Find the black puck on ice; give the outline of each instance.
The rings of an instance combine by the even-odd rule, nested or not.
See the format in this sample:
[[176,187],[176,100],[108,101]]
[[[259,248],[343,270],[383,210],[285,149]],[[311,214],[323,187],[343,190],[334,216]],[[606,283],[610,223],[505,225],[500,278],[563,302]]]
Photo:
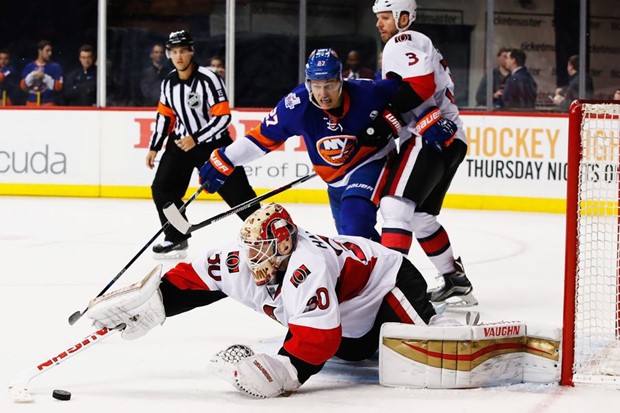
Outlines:
[[71,394],[69,391],[61,390],[55,389],[57,390],[53,390],[52,397],[58,400],[67,401],[71,399]]

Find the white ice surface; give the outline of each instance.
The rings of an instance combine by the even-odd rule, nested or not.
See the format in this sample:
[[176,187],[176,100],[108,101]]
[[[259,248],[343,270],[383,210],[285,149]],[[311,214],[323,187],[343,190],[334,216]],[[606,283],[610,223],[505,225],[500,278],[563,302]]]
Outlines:
[[[14,404],[6,391],[0,391],[0,412],[132,412],[232,412],[265,411],[272,413],[311,410],[341,412],[523,412],[529,413],[616,412],[620,410],[620,391],[596,388],[564,388],[553,385],[521,385],[497,388],[464,390],[417,390],[380,387],[375,367],[326,366],[325,371],[310,379],[297,394],[287,398],[256,400],[247,398],[226,383],[208,375],[204,369],[211,355],[230,344],[245,343],[261,350],[276,351],[286,330],[267,317],[253,312],[232,301],[225,300],[170,319],[140,340],[124,342],[118,334],[31,380],[29,388],[36,400],[29,405]],[[142,200],[0,197],[0,383],[7,384],[19,373],[67,349],[94,330],[85,316],[74,327],[67,324],[68,315],[85,307],[159,229],[152,201]],[[518,320],[561,326],[562,312],[564,215],[445,210],[440,217],[473,283],[483,321]],[[327,205],[287,204],[298,225],[327,236],[335,233]],[[207,246],[235,238],[241,220],[231,217],[196,232],[190,241],[189,257]],[[111,289],[140,280],[157,263],[148,249]],[[196,222],[228,209],[220,202],[197,202],[189,208],[190,221]],[[432,267],[416,246],[410,256],[432,286],[435,282]],[[53,388],[71,391],[72,400],[64,403],[51,398]],[[164,270],[175,264],[166,261]]]

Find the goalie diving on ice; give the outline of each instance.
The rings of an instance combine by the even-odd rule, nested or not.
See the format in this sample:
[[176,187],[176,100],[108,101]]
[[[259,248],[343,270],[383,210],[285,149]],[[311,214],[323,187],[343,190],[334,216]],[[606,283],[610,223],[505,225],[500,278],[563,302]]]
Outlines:
[[276,354],[254,354],[248,351],[242,352],[245,357],[233,360],[216,356],[210,368],[244,393],[259,398],[273,397],[294,391],[322,369],[326,361],[335,356],[348,361],[364,360],[376,354],[379,343],[379,330],[384,322],[393,322],[426,325],[454,321],[436,313],[426,294],[427,285],[421,274],[403,255],[364,238],[348,236],[323,237],[297,227],[287,210],[278,204],[268,204],[246,219],[236,240],[219,248],[209,248],[190,263],[181,263],[164,274],[162,278],[152,277],[139,288],[113,292],[96,300],[89,308],[87,316],[95,321],[96,327],[115,326],[124,322],[127,326],[120,336],[126,339],[138,338],[170,317],[229,297],[276,320],[288,329],[283,345]]
[[[508,380],[521,380],[524,376],[521,355],[525,354],[524,328],[505,325],[490,327],[461,325],[454,319],[438,314],[428,298],[426,282],[414,265],[400,253],[365,238],[341,235],[328,237],[312,233],[297,227],[287,209],[273,202],[258,209],[244,221],[237,239],[220,247],[206,249],[191,262],[178,264],[161,276],[158,272],[139,283],[107,294],[92,301],[87,314],[98,328],[126,325],[120,336],[126,339],[136,339],[171,317],[228,297],[277,321],[288,329],[282,345],[276,354],[256,353],[249,347],[236,344],[218,353],[209,362],[208,371],[230,383],[234,388],[251,397],[266,398],[288,395],[296,391],[334,357],[350,362],[366,360],[380,352],[380,375],[385,385],[406,385],[428,387],[450,387],[441,375],[427,373],[428,366],[417,357],[407,360],[416,337],[437,342],[456,339],[484,341],[487,329],[492,333],[489,348],[503,335],[512,341],[507,358],[484,355],[482,374],[475,370],[473,354],[465,356],[471,361],[470,375],[456,374],[451,387],[473,387],[498,383],[494,371],[509,371]],[[433,352],[434,357],[455,358],[447,351]],[[411,379],[402,372],[415,372],[416,380]],[[408,331],[407,326],[422,329]]]

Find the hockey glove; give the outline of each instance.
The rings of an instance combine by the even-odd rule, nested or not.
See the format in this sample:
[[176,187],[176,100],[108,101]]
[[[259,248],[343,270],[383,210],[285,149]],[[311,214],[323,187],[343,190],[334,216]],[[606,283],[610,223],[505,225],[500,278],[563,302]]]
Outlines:
[[252,397],[259,398],[266,398],[275,397],[286,394],[295,390],[301,385],[297,378],[297,371],[291,363],[289,358],[281,355],[271,356],[264,354],[254,354],[251,348],[244,345],[234,345],[217,353],[209,362],[208,371],[230,383],[238,390]]
[[224,183],[227,177],[234,171],[234,167],[229,159],[225,156],[225,148],[220,148],[213,151],[209,160],[201,168],[199,173],[201,185],[207,183],[205,188],[208,193],[216,193]]
[[447,147],[451,144],[458,129],[455,123],[452,121],[443,117],[438,107],[434,106],[429,108],[420,115],[414,129],[414,131],[422,137],[425,143],[437,152],[442,152],[443,148]]
[[141,337],[154,327],[163,324],[166,317],[163,302],[159,288],[161,277],[162,266],[160,264],[146,276],[142,281],[98,297],[92,300],[89,305],[87,314],[97,328],[107,327],[114,328],[123,323],[127,326],[120,335],[125,339],[130,340]]
[[399,133],[402,128],[402,124],[396,115],[388,108],[387,108],[371,122],[371,123],[358,137],[358,142],[364,146],[381,147],[387,144],[390,138],[397,138]]

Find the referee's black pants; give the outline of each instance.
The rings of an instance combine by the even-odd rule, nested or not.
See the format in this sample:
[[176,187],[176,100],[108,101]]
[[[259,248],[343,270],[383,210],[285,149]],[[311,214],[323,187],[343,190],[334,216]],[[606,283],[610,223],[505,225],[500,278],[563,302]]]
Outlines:
[[[172,135],[167,140],[166,147],[158,166],[151,188],[153,197],[162,226],[166,223],[167,219],[163,213],[163,207],[172,201],[179,209],[183,204],[183,198],[189,186],[192,173],[195,167],[199,169],[209,158],[212,151],[220,147],[229,145],[233,140],[228,136],[212,142],[199,144],[187,152],[182,151],[175,143],[176,136]],[[218,193],[228,205],[232,207],[256,197],[256,194],[249,183],[243,167],[237,167],[220,189]],[[190,237],[190,234],[182,234],[170,224],[165,230],[165,239],[175,243],[179,242]],[[257,205],[239,212],[238,216],[243,220],[260,207]]]

